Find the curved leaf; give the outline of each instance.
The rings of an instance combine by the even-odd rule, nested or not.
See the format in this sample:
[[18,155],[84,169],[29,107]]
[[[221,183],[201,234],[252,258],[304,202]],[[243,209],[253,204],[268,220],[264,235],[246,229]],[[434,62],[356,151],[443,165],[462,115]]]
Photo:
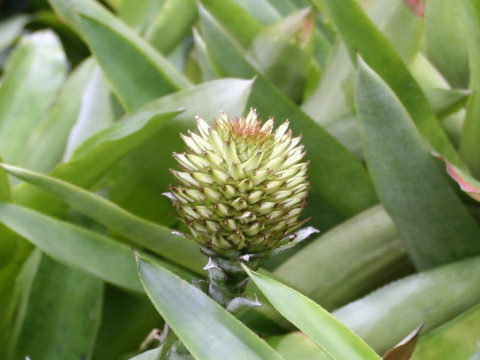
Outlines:
[[359,58],[358,63],[357,92],[356,96],[358,112],[362,131],[365,158],[380,198],[394,221],[412,259],[418,269],[425,269],[441,264],[480,254],[480,229],[448,183],[444,175],[438,168],[424,146],[421,136],[417,131],[409,115],[393,92],[383,80]]
[[174,275],[159,265],[137,255],[137,261],[141,279],[147,293],[159,312],[193,356],[198,360],[245,360],[249,359],[268,360],[282,360],[281,356],[238,320],[200,290]]
[[[393,222],[382,206],[376,206],[359,214],[316,238],[277,267],[273,273],[281,279],[291,284],[328,309],[334,309],[367,293],[376,288],[381,284],[412,271],[412,266],[407,257],[405,247],[400,238]],[[317,270],[321,263],[321,271]]]
[[8,162],[19,164],[25,150],[24,145],[33,131],[49,108],[65,78],[67,63],[60,41],[52,31],[41,31],[24,37],[10,57],[5,69],[5,77],[0,88],[0,154]]
[[31,242],[55,259],[59,261],[83,270],[96,276],[106,281],[125,288],[139,292],[143,292],[136,270],[134,257],[131,249],[127,246],[114,241],[106,237],[82,228],[41,214],[14,204],[0,203],[0,222]]
[[[76,149],[70,161],[59,165],[51,172],[50,176],[69,181],[76,185],[83,187],[90,187],[130,151],[148,138],[160,128],[168,120],[180,112],[178,111],[159,112],[149,110],[129,115],[123,120],[93,136]],[[65,209],[61,201],[28,184],[23,184],[14,189],[14,197],[18,203],[38,209],[45,213],[54,214],[63,214]]]
[[313,340],[333,359],[343,360],[347,359],[356,360],[380,359],[380,357],[359,338],[320,306],[300,293],[274,280],[245,268],[249,276],[278,311]]
[[396,53],[388,41],[368,18],[361,8],[359,3],[354,0],[348,0],[341,2],[333,0],[323,0],[328,12],[339,31],[349,51],[352,61],[356,62],[357,52],[361,55],[367,64],[379,74],[395,93],[403,104],[418,128],[423,137],[427,139],[433,147],[446,156],[455,165],[462,166],[463,162],[441,128],[425,96],[400,57]]
[[153,251],[175,263],[179,264],[198,273],[202,273],[205,260],[198,247],[194,241],[173,234],[171,229],[147,221],[124,210],[117,205],[95,194],[58,179],[1,163],[0,166],[12,175],[50,192],[81,212],[121,235],[131,240],[137,245]]
[[480,303],[480,257],[477,257],[446,265],[404,278],[381,288],[364,297],[349,304],[333,312],[334,316],[356,333],[378,352],[383,353],[394,346],[421,323],[425,323],[423,331],[426,333],[459,315],[470,308]]

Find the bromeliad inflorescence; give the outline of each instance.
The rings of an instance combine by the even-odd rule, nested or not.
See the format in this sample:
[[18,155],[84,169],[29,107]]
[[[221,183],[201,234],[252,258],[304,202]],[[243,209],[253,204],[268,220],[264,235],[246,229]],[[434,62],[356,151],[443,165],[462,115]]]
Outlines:
[[[304,207],[308,191],[307,172],[308,162],[301,162],[305,154],[303,146],[299,144],[302,136],[293,137],[287,121],[274,130],[274,120],[269,118],[263,125],[255,110],[251,109],[247,116],[230,120],[223,111],[210,127],[202,118],[196,117],[198,131],[181,135],[187,147],[187,151],[181,154],[173,153],[182,170],[171,170],[178,181],[178,185],[170,187],[171,197],[182,221],[188,226],[190,232],[188,236],[200,244],[202,249],[223,272],[228,272],[225,268],[235,268],[235,262],[243,256],[263,259],[277,249],[296,242],[298,235],[293,233],[305,221],[297,221]],[[235,278],[231,270],[227,280]]]

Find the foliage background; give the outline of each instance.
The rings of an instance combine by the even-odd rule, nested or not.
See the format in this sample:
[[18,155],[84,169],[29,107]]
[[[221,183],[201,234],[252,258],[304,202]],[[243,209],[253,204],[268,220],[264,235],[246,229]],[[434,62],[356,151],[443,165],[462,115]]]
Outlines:
[[[176,0],[152,1],[34,0],[30,1],[1,1],[0,28],[0,154],[4,161],[0,181],[0,359],[129,359],[145,349],[139,346],[152,329],[164,326],[154,304],[197,358],[211,359],[230,349],[247,349],[261,358],[310,359],[329,358],[319,349],[339,348],[338,344],[325,345],[315,337],[319,325],[310,334],[305,321],[286,316],[276,287],[270,303],[266,289],[251,287],[264,305],[239,317],[246,327],[234,323],[233,338],[244,340],[236,348],[220,329],[231,321],[223,311],[211,318],[212,333],[193,327],[194,317],[182,319],[183,309],[176,303],[185,297],[185,307],[193,306],[202,296],[164,298],[160,279],[171,279],[163,267],[187,280],[205,278],[205,260],[193,243],[172,233],[183,230],[169,201],[162,194],[174,180],[168,170],[175,166],[171,154],[184,148],[178,134],[194,128],[195,114],[211,121],[221,110],[238,117],[252,105],[264,118],[274,116],[278,124],[289,118],[295,134],[302,134],[310,162],[309,176],[311,189],[304,217],[322,232],[298,247],[272,258],[261,272],[297,290],[324,307],[381,355],[425,321],[413,359],[470,359],[480,336],[480,258],[479,218],[480,130],[478,95],[479,77],[480,2],[473,0],[445,2],[438,1],[376,0],[365,1],[303,0]],[[300,299],[296,310],[307,317],[324,313]],[[140,254],[142,285],[131,247]],[[208,334],[212,353],[200,354]],[[260,334],[270,346],[252,339],[252,333]],[[241,352],[230,351],[229,358],[245,358]],[[173,277],[172,292],[182,280]],[[328,339],[333,333],[328,330],[319,338]]]

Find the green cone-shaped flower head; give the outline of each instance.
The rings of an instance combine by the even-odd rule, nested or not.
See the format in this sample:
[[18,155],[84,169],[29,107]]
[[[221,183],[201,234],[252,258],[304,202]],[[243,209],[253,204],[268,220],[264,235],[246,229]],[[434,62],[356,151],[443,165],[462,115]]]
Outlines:
[[256,111],[252,109],[246,117],[230,119],[222,112],[210,127],[202,118],[196,118],[198,131],[181,135],[188,149],[184,154],[173,153],[182,170],[171,170],[180,183],[170,188],[175,207],[190,230],[192,238],[206,248],[221,254],[227,254],[232,251],[236,254],[252,254],[266,252],[290,241],[293,237],[287,235],[300,226],[298,218],[305,205],[305,200],[308,191],[307,174],[307,163],[302,161],[304,154],[303,145],[299,145],[302,136],[292,138],[292,131],[288,129],[288,120],[274,131],[274,120],[270,119],[262,124],[257,115]]

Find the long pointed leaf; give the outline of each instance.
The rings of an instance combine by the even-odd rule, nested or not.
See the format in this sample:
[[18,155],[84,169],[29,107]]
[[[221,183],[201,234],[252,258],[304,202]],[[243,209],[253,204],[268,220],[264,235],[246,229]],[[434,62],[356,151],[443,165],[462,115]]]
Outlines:
[[200,290],[177,277],[162,267],[138,255],[137,260],[141,279],[147,293],[159,312],[194,357],[198,360],[245,360],[249,359],[268,360],[282,360],[280,356],[256,335],[239,321]]
[[431,108],[425,96],[399,56],[395,52],[390,44],[368,18],[361,8],[359,3],[354,0],[348,0],[340,2],[333,0],[323,0],[329,13],[345,43],[354,62],[358,52],[364,58],[365,62],[377,72],[393,90],[405,107],[421,133],[435,149],[446,156],[455,165],[462,166],[463,162],[444,133]]
[[198,247],[193,241],[173,234],[172,230],[136,216],[124,210],[117,205],[95,194],[63,181],[16,167],[0,164],[0,166],[11,174],[34,185],[52,193],[73,207],[123,236],[132,240],[136,244],[153,251],[174,262],[201,273],[205,260]]
[[419,269],[424,269],[470,256],[480,254],[480,230],[447,181],[445,176],[434,163],[434,159],[427,151],[410,117],[396,96],[377,74],[359,58],[357,84],[357,106],[361,125],[364,147],[364,152],[369,170],[383,204],[392,217],[415,265]]
[[284,316],[313,340],[333,359],[342,360],[347,359],[356,360],[380,359],[380,357],[359,338],[320,306],[300,293],[280,283],[265,276],[249,270],[247,270],[248,275],[260,289],[276,309]]
[[394,346],[406,336],[421,323],[425,323],[423,331],[425,333],[441,325],[480,303],[480,257],[477,257],[446,265],[404,278],[381,288],[370,294],[347,305],[333,312],[333,315],[350,328],[378,352],[383,353]]
[[81,269],[109,282],[125,288],[139,292],[143,292],[135,267],[135,262],[133,254],[130,248],[106,237],[93,232],[13,204],[0,203],[0,222],[31,242],[57,260]]

